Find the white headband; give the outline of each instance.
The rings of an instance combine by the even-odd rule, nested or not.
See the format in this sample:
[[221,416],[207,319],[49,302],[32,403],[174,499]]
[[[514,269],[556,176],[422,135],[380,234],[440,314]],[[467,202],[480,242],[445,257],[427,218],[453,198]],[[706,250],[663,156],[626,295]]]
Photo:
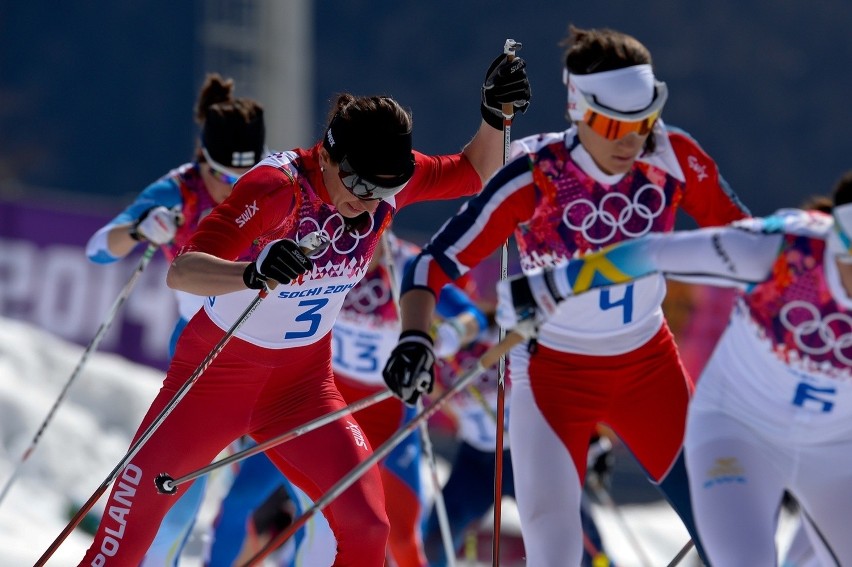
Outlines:
[[603,72],[580,75],[569,73],[566,67],[563,72],[563,81],[568,88],[568,98],[569,108],[573,107],[574,98],[582,95],[574,90],[593,96],[596,102],[601,105],[624,113],[639,111],[648,107],[654,99],[655,93],[655,79],[651,64],[643,64]]

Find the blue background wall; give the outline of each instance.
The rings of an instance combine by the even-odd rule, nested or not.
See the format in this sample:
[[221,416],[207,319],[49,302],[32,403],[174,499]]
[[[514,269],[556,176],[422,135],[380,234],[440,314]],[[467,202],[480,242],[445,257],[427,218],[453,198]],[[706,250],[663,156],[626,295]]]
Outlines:
[[[687,130],[714,156],[731,184],[755,213],[765,214],[780,206],[796,205],[809,194],[827,192],[842,170],[852,167],[849,72],[852,67],[852,9],[842,0],[815,3],[748,0],[548,2],[328,0],[315,3],[315,134],[319,137],[330,99],[339,91],[392,94],[415,112],[415,145],[427,152],[456,152],[472,135],[478,123],[478,90],[483,73],[508,36],[522,42],[533,86],[533,105],[512,130],[515,136],[565,127],[560,42],[570,21],[581,26],[610,26],[632,33],[652,49],[659,77],[668,83],[671,95],[663,119]],[[61,190],[66,197],[95,197],[108,208],[191,155],[196,131],[191,112],[204,69],[199,64],[198,7],[192,3],[149,0],[126,3],[28,3],[0,0],[0,193],[12,193],[21,183]],[[415,215],[401,216],[398,224],[426,230],[438,225],[456,206],[419,208]]]

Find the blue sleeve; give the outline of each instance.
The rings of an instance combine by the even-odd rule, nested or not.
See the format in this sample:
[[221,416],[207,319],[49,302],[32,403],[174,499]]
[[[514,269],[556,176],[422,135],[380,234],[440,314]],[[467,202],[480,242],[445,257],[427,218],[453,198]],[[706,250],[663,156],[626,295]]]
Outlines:
[[106,264],[114,262],[119,259],[110,252],[107,245],[108,233],[114,226],[124,225],[134,222],[148,209],[160,205],[171,208],[182,203],[182,197],[179,186],[174,178],[166,176],[153,183],[144,189],[131,204],[109,222],[96,231],[90,238],[86,246],[86,255],[90,261],[100,264]]
[[480,333],[486,329],[488,325],[487,320],[485,315],[467,295],[459,288],[451,283],[442,288],[437,302],[436,311],[442,318],[446,319],[458,316],[464,313],[468,313],[475,317],[479,326]]
[[172,177],[164,177],[153,183],[144,189],[133,202],[114,218],[109,224],[110,226],[124,224],[135,221],[145,211],[153,207],[161,205],[170,208],[182,204],[182,196],[177,183]]

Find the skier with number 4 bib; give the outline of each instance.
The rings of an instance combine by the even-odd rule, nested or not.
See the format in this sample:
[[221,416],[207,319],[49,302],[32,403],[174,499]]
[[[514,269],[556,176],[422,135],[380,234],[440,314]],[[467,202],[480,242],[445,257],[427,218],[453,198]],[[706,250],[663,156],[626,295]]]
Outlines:
[[[512,143],[514,157],[433,238],[403,278],[403,333],[383,372],[388,385],[410,403],[432,386],[431,350],[427,334],[437,290],[448,281],[461,277],[514,233],[524,273],[647,234],[673,231],[677,209],[681,208],[703,226],[724,224],[747,216],[718,173],[715,163],[688,134],[665,126],[660,118],[667,96],[666,85],[655,78],[648,49],[632,36],[606,29],[580,29],[571,27],[563,77],[567,89],[569,130],[528,137]],[[589,443],[599,421],[614,430],[674,506],[690,532],[695,536],[681,447],[692,383],[682,366],[660,306],[666,292],[664,279],[659,276],[569,299],[540,328],[536,344],[515,347],[508,358],[512,378],[510,436],[517,503],[528,564],[534,567],[580,565],[583,549],[580,509]]]
[[[245,434],[260,443],[346,406],[335,385],[332,370],[331,330],[347,292],[364,276],[378,242],[397,210],[412,203],[474,195],[500,164],[502,144],[502,103],[524,112],[529,103],[530,92],[523,61],[502,56],[489,68],[481,104],[483,119],[475,136],[460,153],[432,157],[412,150],[412,117],[392,97],[340,95],[335,102],[322,139],[315,146],[270,155],[241,177],[228,197],[205,218],[171,265],[166,282],[172,288],[207,297],[203,309],[192,318],[180,336],[162,388],[136,434],[141,435],[194,373],[198,378],[122,470],[108,501],[98,532],[81,565],[122,566],[138,564],[174,498],[157,492],[154,479],[163,472],[176,479],[209,464],[224,447]],[[332,423],[266,451],[281,472],[315,501],[371,455],[372,449],[351,414]],[[379,472],[374,466],[323,510],[337,540],[336,565],[374,567],[384,563],[389,530]],[[300,249],[299,239],[319,232],[331,245],[313,253]],[[265,297],[233,332],[233,336],[218,353],[216,346],[255,300]],[[208,366],[201,365],[212,352],[217,354]],[[260,294],[277,282],[266,297]]]

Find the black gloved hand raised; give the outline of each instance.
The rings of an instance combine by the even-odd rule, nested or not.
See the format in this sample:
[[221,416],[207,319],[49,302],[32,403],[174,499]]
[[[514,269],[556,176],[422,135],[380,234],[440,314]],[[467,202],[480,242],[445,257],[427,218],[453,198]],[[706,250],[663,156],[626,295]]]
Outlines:
[[429,335],[419,331],[410,330],[401,332],[398,345],[393,349],[383,370],[383,377],[386,383],[393,393],[407,404],[412,405],[416,403],[421,393],[430,393],[433,388],[435,377],[434,367],[435,357],[432,348],[433,342]]
[[530,85],[525,68],[526,64],[522,58],[516,57],[509,62],[507,54],[502,54],[493,61],[488,69],[481,91],[481,113],[484,120],[495,129],[502,130],[503,126],[503,119],[502,104],[512,104],[514,112],[525,113],[530,104],[531,92]]
[[249,289],[263,289],[266,281],[270,279],[285,284],[312,269],[313,263],[294,240],[288,239],[282,239],[268,243],[261,252],[256,261],[249,264],[243,274],[243,281]]

